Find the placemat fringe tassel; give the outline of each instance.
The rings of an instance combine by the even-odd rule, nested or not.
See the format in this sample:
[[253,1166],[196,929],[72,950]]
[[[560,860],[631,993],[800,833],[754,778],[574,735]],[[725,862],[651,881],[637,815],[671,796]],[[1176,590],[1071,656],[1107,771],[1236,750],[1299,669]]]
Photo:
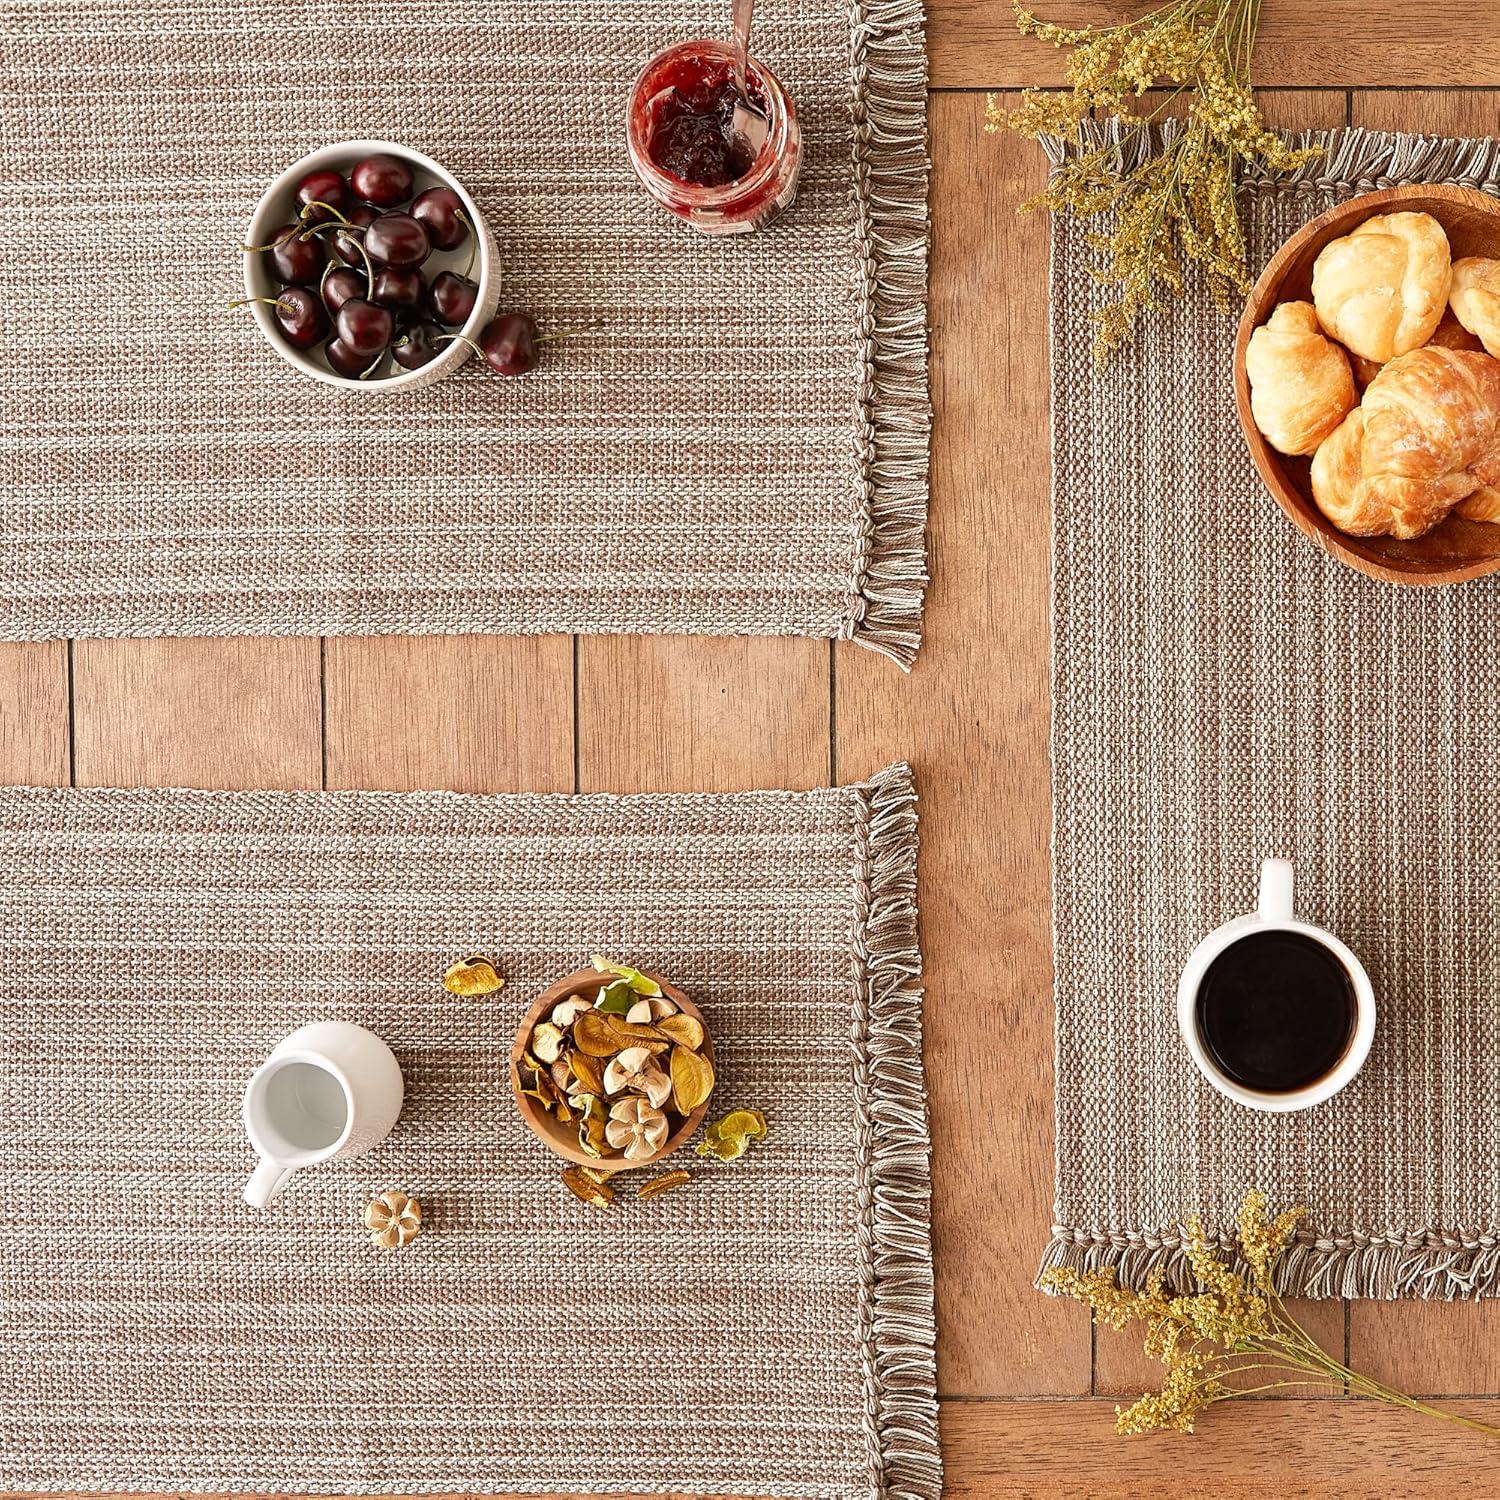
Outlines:
[[861,370],[858,385],[858,464],[855,525],[859,554],[844,634],[910,668],[920,643],[922,603],[927,579],[924,533],[928,498],[928,449],[931,419],[927,374],[926,286],[928,254],[926,72],[923,5],[920,0],[866,0],[851,11],[856,238],[862,287],[870,311],[859,328]]
[[[1416,1237],[1380,1238],[1363,1235],[1309,1235],[1295,1242],[1278,1263],[1276,1282],[1281,1295],[1288,1297],[1390,1300],[1413,1297],[1451,1302],[1500,1296],[1500,1241],[1491,1236],[1468,1237],[1444,1231]],[[1139,1288],[1157,1271],[1163,1272],[1167,1289],[1177,1294],[1199,1289],[1178,1234],[1127,1234],[1079,1231],[1056,1225],[1034,1283],[1040,1290],[1047,1271],[1066,1266],[1081,1273],[1111,1267],[1121,1285]],[[1230,1241],[1222,1240],[1217,1249],[1243,1274],[1249,1269]]]
[[866,916],[858,962],[863,1017],[864,1056],[856,1056],[858,1125],[862,1147],[870,1152],[869,1189],[858,1224],[871,1280],[864,1290],[864,1357],[875,1378],[865,1383],[874,1398],[867,1417],[875,1495],[882,1500],[939,1500],[942,1489],[936,1390],[934,1289],[930,1236],[930,1167],[922,1055],[920,961],[916,915],[917,801],[910,768],[898,763],[868,782],[868,821],[857,879]]

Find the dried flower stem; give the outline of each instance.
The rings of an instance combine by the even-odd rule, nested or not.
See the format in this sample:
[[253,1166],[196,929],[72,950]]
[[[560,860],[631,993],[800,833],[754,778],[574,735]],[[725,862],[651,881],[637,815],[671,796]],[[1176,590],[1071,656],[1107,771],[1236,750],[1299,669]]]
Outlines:
[[[1043,192],[1022,205],[1023,212],[1041,207],[1082,220],[1113,214],[1111,231],[1088,233],[1087,242],[1104,257],[1095,279],[1118,290],[1118,300],[1095,311],[1095,355],[1101,360],[1130,337],[1141,314],[1159,307],[1161,294],[1182,295],[1184,259],[1199,262],[1217,299],[1248,289],[1245,244],[1234,193],[1238,164],[1254,158],[1271,170],[1292,170],[1318,153],[1292,149],[1265,125],[1250,92],[1250,69],[1261,0],[1171,0],[1136,20],[1106,27],[1070,28],[1046,23],[1016,3],[1016,23],[1022,33],[1071,51],[1067,65],[1068,92],[1025,89],[1019,109],[1007,111],[993,94],[988,100],[986,130],[1013,130],[1031,139],[1054,134],[1071,140],[1083,119],[1104,110],[1119,122],[1120,141],[1071,154]],[[1187,96],[1186,118],[1158,153],[1129,149],[1182,97]],[[1171,85],[1146,113],[1138,112],[1134,103],[1164,79]]]
[[[1116,1430],[1125,1435],[1162,1429],[1193,1433],[1196,1416],[1214,1404],[1265,1392],[1304,1386],[1335,1387],[1489,1435],[1500,1436],[1500,1429],[1421,1401],[1345,1366],[1322,1349],[1293,1316],[1274,1286],[1274,1268],[1306,1212],[1298,1207],[1268,1219],[1264,1194],[1253,1191],[1246,1196],[1238,1217],[1238,1238],[1250,1275],[1235,1271],[1210,1250],[1200,1219],[1195,1215],[1186,1225],[1188,1258],[1201,1286],[1197,1292],[1178,1296],[1166,1294],[1164,1272],[1154,1272],[1144,1293],[1120,1288],[1113,1267],[1083,1273],[1068,1267],[1047,1272],[1042,1286],[1071,1296],[1091,1307],[1095,1323],[1121,1331],[1132,1321],[1145,1322],[1144,1350],[1166,1368],[1162,1388],[1117,1411]],[[1245,1387],[1226,1384],[1230,1378],[1271,1371],[1291,1377]]]

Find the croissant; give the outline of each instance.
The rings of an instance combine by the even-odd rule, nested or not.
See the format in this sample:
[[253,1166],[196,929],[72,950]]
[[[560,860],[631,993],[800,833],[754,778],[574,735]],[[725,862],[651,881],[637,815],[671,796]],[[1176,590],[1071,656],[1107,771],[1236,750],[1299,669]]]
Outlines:
[[1345,352],[1322,334],[1313,304],[1301,301],[1278,304],[1267,323],[1252,333],[1244,357],[1251,390],[1251,411],[1257,427],[1276,450],[1289,455],[1310,455],[1359,401]]
[[1387,535],[1406,540],[1425,534],[1485,481],[1471,470],[1492,460],[1500,421],[1500,363],[1486,354],[1426,346],[1390,361],[1369,385],[1362,401],[1315,453],[1311,474],[1314,500],[1339,529],[1357,535]]
[[1481,341],[1487,352],[1500,357],[1500,261],[1481,257],[1465,257],[1453,263],[1449,305],[1458,322]]
[[1363,358],[1383,362],[1419,347],[1434,333],[1447,303],[1451,274],[1449,243],[1441,225],[1427,213],[1401,212],[1368,218],[1346,236],[1329,242],[1319,254],[1313,268],[1312,293],[1319,319],[1326,332]]

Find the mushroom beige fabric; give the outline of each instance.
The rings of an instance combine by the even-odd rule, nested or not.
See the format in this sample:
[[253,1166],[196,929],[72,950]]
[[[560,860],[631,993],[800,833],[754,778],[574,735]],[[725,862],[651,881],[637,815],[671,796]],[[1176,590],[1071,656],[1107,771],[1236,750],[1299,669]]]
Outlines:
[[[116,0],[104,6],[0,0],[0,280],[14,315],[0,320],[0,640],[79,636],[628,632],[848,636],[909,662],[920,638],[927,461],[925,55],[921,0],[783,0],[757,16],[756,49],[799,107],[806,156],[797,204],[771,229],[725,241],[698,236],[647,197],[623,144],[627,102],[638,69],[666,44],[728,31],[720,0],[651,0],[606,15],[582,0],[505,7],[488,0],[420,0],[372,7],[363,0]],[[507,382],[470,364],[430,390],[364,397],[316,384],[285,365],[228,299],[242,293],[239,245],[261,192],[314,146],[375,136],[414,146],[448,166],[474,195],[499,244],[502,309],[527,309],[547,331],[602,320],[602,327],[548,348],[537,372]]]
[[[804,793],[622,797],[0,789],[0,1177],[5,1225],[0,1281],[0,1491],[665,1492],[839,1500],[939,1497],[928,1160],[916,977],[914,792],[905,766],[863,785]],[[771,1130],[745,1159],[728,1165],[686,1153],[623,1179],[607,1212],[576,1201],[514,1107],[506,1076],[513,1031],[536,994],[599,950],[667,973],[699,1003],[715,1038],[719,1077],[713,1109],[762,1108]],[[396,1131],[370,1155],[297,1172],[267,1211],[240,1201],[253,1157],[238,1120],[245,1080],[283,1034],[323,1016],[364,1023],[396,1050],[408,1091]],[[397,1251],[374,1246],[365,1211],[383,1191],[419,1199],[421,1233]],[[445,964],[478,949],[509,978],[500,994],[459,999],[440,987]],[[642,1202],[635,1185],[671,1166],[692,1172],[688,1186]]]
[[[1306,1203],[1312,1220],[1282,1269],[1286,1290],[1318,1297],[1467,1297],[1500,1293],[1500,845],[1500,716],[1500,578],[1443,588],[1397,588],[1344,568],[1301,536],[1259,484],[1236,420],[1230,366],[1238,308],[1218,311],[1202,286],[1143,324],[1140,341],[1100,372],[1090,361],[1088,312],[1101,298],[1081,236],[1055,227],[1052,293],[1054,420],[1054,738],[1058,1199],[1048,1264],[1113,1265],[1134,1285],[1158,1268],[1187,1284],[1179,1224],[1194,1209],[1223,1237],[1247,1188],[1262,1187],[1279,1208]],[[1296,862],[1298,912],[1342,936],[1368,967],[1379,1011],[1374,1047],[1361,1077],[1334,1099],[1300,1115],[1258,1115],[1218,1095],[1194,1070],[1174,1019],[1177,976],[1198,938],[1254,905],[1257,862],[1275,854]],[[1241,192],[1253,276],[1294,228],[1349,196],[1402,181],[1460,182],[1500,191],[1500,144],[1354,132],[1316,135],[1326,152],[1294,180],[1248,181]]]

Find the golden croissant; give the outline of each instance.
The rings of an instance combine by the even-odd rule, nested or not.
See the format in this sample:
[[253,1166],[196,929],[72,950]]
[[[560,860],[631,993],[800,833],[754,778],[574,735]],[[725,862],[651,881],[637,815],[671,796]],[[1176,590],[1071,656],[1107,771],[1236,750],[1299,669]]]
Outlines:
[[1338,528],[1354,535],[1389,535],[1403,540],[1420,536],[1444,519],[1457,504],[1480,488],[1483,479],[1471,470],[1490,461],[1500,425],[1500,363],[1486,354],[1427,346],[1398,357],[1386,365],[1367,388],[1362,402],[1318,449],[1311,467],[1315,502]]
[[1313,304],[1299,301],[1279,304],[1266,324],[1252,332],[1245,354],[1246,373],[1250,384],[1252,415],[1256,425],[1273,447],[1285,455],[1311,455],[1359,401],[1346,354],[1322,333]]
[[1450,307],[1454,316],[1463,327],[1480,340],[1487,352],[1500,358],[1500,261],[1481,257],[1465,257],[1453,263],[1450,295]]
[[1385,362],[1421,346],[1433,335],[1447,304],[1451,275],[1449,242],[1441,225],[1430,215],[1418,212],[1402,212],[1368,218],[1347,235],[1329,242],[1319,254],[1313,268],[1312,291],[1319,320],[1327,333],[1363,359]]

